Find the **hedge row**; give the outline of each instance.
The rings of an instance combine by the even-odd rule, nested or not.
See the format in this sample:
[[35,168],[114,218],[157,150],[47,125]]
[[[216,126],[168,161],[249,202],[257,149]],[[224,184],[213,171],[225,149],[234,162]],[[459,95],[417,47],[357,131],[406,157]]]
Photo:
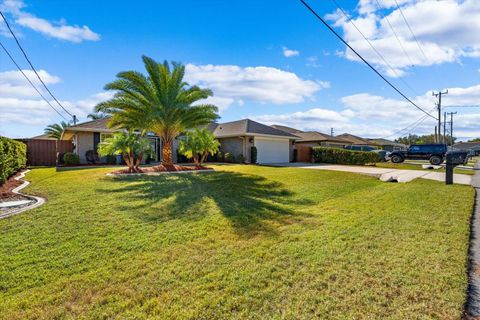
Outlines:
[[380,157],[377,153],[373,152],[368,152],[354,151],[337,148],[325,147],[313,147],[312,152],[313,162],[320,163],[346,164],[355,165],[364,165],[370,163],[375,163],[381,161]]
[[27,148],[25,144],[21,142],[17,141],[4,137],[0,137],[0,185],[4,183],[8,178],[22,168],[25,167],[27,158],[26,157]]

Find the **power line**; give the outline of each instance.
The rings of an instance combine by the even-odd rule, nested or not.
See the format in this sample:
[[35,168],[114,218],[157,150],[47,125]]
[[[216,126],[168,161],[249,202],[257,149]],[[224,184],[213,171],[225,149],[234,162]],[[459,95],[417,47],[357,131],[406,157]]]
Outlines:
[[480,105],[446,105],[448,106],[444,106],[444,108],[476,108],[480,107]]
[[[410,57],[406,51],[403,45],[389,20],[387,15],[384,17],[391,30],[400,46],[405,55],[413,67],[414,64]],[[381,8],[381,6],[378,0],[375,0],[379,8],[380,10]]]
[[[426,120],[428,117],[428,115],[423,115],[423,116],[407,126],[400,130],[396,131],[389,135],[381,138],[382,139],[384,139],[398,134],[403,132],[408,133],[410,133]],[[431,110],[432,112],[435,108]]]
[[372,70],[408,102],[421,111],[434,119],[436,119],[435,117],[416,104],[403,93],[387,79],[374,67],[367,61],[351,46],[326,22],[323,18],[318,15],[316,11],[309,6],[304,0],[300,0],[301,3],[319,20],[343,43],[353,52]]
[[332,0],[338,8],[348,20],[348,22],[352,24],[357,31],[361,34],[364,39],[370,46],[375,52],[391,70],[396,76],[398,78],[414,93],[417,95],[419,95],[417,91],[412,87],[404,80],[384,57],[374,46],[371,42],[357,26],[344,10],[343,8],[339,6],[338,2],[336,0]]
[[74,118],[74,115],[69,112],[58,100],[49,89],[41,78],[30,60],[27,55],[25,51],[18,40],[15,34],[11,28],[6,18],[2,12],[0,10],[0,14],[4,21],[7,27],[24,56],[27,61],[39,80],[43,86],[49,94],[64,111],[69,115]]
[[51,108],[59,115],[64,119],[67,121],[69,120],[55,108],[44,96],[36,87],[24,72],[17,63],[9,52],[0,41],[0,45],[5,52],[18,69],[29,83],[35,90]]
[[417,39],[404,14],[403,11],[396,0],[394,0],[396,5],[400,12],[402,17],[406,24],[409,30],[418,46],[424,57],[428,60],[428,59],[422,47]]

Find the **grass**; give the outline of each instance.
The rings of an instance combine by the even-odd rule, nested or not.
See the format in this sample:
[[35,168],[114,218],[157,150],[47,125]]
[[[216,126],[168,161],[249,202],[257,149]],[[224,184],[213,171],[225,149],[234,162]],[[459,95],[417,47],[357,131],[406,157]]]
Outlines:
[[469,221],[473,204],[473,191],[470,187],[419,180],[406,184],[384,183],[370,177],[348,173],[292,168],[275,168],[237,165],[216,167],[217,173],[209,173],[115,178],[105,177],[108,168],[69,170],[35,169],[26,176],[32,181],[27,191],[48,197],[47,204],[37,209],[0,221],[0,319],[148,319],[308,319],[317,318],[340,319],[409,319],[426,318],[459,319],[462,313],[467,281],[466,266],[469,235]]
[[[397,164],[390,162],[380,162],[375,164],[376,167],[387,168],[397,169],[410,170],[418,170],[436,172],[445,172],[445,168],[437,169],[425,169],[421,167],[423,166],[419,164],[415,164],[406,162]],[[467,169],[454,168],[454,173],[461,174],[463,174],[474,175],[476,171]],[[426,165],[429,162],[425,162]]]

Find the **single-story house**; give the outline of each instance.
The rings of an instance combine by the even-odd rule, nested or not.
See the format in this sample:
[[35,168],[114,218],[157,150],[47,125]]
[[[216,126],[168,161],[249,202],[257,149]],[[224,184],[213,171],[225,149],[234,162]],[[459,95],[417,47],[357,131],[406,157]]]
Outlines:
[[347,141],[352,145],[367,146],[371,146],[372,144],[369,140],[358,136],[346,133],[344,133],[337,136],[336,137]]
[[367,139],[372,143],[372,147],[377,147],[382,149],[386,151],[390,151],[405,150],[409,147],[407,145],[386,139],[380,138],[376,139]]
[[47,134],[43,134],[41,135],[35,136],[31,138],[28,139],[37,140],[56,140],[56,139]]
[[337,147],[342,148],[347,145],[352,144],[348,141],[334,136],[315,131],[303,131],[293,128],[285,126],[279,125],[273,125],[271,127],[284,131],[299,137],[299,139],[295,140],[295,145],[310,146],[320,146]]
[[[251,147],[255,146],[257,150],[257,163],[279,163],[292,161],[293,157],[293,141],[299,138],[294,135],[248,119],[235,121],[226,123],[212,123],[208,127],[221,144],[220,150],[224,153],[230,153],[237,159],[242,155],[247,163],[251,162]],[[67,127],[63,133],[61,139],[71,141],[74,147],[74,152],[80,156],[80,163],[84,164],[88,163],[86,156],[86,152],[90,150],[97,150],[99,143],[119,130],[108,128],[107,125],[109,118],[90,121]],[[154,150],[150,158],[152,162],[157,162],[161,161],[161,143],[160,138],[150,133],[148,136]],[[173,145],[173,161],[177,163],[177,158],[178,140],[176,139]],[[100,162],[105,162],[105,159],[100,159]]]
[[[96,151],[99,143],[119,130],[110,128],[107,125],[109,118],[103,118],[82,123],[67,127],[62,135],[61,140],[71,140],[74,147],[74,153],[78,154],[81,164],[85,164],[88,163],[86,156],[86,152],[90,150]],[[149,133],[148,138],[151,142],[153,151],[150,157],[152,162],[159,162],[161,155],[161,146],[159,137]],[[173,160],[176,161],[176,152],[173,152]],[[175,140],[174,145],[174,150],[176,150],[177,145]],[[101,158],[99,162],[105,162],[105,159]]]
[[226,123],[212,123],[209,127],[221,144],[221,150],[224,154],[228,152],[232,154],[236,157],[243,156],[248,164],[251,162],[251,147],[255,146],[257,150],[257,163],[285,163],[293,161],[293,142],[299,137],[289,133],[254,121],[249,119],[235,121]]
[[480,155],[480,142],[461,142],[454,144],[453,147],[456,150],[470,151],[476,155]]

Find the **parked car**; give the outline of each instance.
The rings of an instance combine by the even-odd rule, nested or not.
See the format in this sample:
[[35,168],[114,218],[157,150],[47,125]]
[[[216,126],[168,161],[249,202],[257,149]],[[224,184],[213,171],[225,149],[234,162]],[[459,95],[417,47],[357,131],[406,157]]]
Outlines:
[[405,151],[393,151],[390,156],[391,161],[394,163],[400,163],[407,159],[416,160],[428,160],[433,165],[440,165],[444,161],[447,150],[447,146],[444,144],[424,144],[422,145],[412,145]]
[[370,146],[360,145],[349,145],[344,147],[346,150],[359,151],[370,152],[374,152],[378,154],[380,158],[384,161],[388,161],[388,160],[390,156],[390,152],[384,150],[378,149],[376,149]]

